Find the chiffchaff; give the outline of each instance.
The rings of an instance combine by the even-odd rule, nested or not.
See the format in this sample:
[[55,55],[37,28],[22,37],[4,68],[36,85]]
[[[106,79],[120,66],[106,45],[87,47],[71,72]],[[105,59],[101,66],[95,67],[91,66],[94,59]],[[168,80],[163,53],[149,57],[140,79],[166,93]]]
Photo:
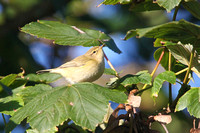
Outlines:
[[85,54],[78,57],[56,68],[52,69],[42,70],[36,72],[38,73],[47,72],[54,73],[58,73],[62,75],[69,84],[72,84],[80,82],[92,82],[98,79],[103,74],[105,67],[104,58],[104,54],[102,49],[104,45],[100,46],[96,46],[88,50]]

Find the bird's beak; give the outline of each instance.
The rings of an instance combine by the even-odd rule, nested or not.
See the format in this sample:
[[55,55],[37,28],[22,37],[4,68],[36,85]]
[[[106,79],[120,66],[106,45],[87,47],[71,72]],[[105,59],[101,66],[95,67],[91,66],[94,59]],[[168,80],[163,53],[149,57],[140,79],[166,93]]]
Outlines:
[[100,50],[101,49],[106,45],[104,44],[100,46]]

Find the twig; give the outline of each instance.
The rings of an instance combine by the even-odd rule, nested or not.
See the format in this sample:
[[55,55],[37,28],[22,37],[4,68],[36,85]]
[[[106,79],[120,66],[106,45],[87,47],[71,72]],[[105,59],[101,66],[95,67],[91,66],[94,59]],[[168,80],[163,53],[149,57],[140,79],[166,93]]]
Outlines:
[[189,64],[188,69],[184,78],[183,83],[183,84],[187,84],[188,82],[189,73],[190,73],[193,61],[192,63],[194,55],[194,48],[193,48],[190,56],[190,60]]
[[[133,132],[133,125],[134,123],[133,123],[133,110],[131,110],[131,112],[130,112],[130,128],[129,128],[129,133],[132,133]],[[135,127],[134,127],[134,131],[137,132],[137,128],[135,129]],[[135,130],[136,130],[136,131]]]
[[115,71],[116,75],[116,77],[120,78],[119,77],[119,76],[116,70],[108,58],[104,52],[104,56],[108,63],[112,70],[113,69]]
[[[169,107],[171,107],[172,103],[172,85],[173,84],[169,83]],[[176,15],[177,17],[178,10],[180,6],[180,3],[175,9],[173,16],[172,22],[173,21],[177,20],[176,19]],[[171,60],[172,56],[172,55],[170,51],[169,52],[169,58],[168,67],[168,71],[171,71],[171,64],[172,58]],[[171,109],[170,108],[170,110],[171,110]]]
[[173,16],[172,22],[173,21],[177,20],[176,19],[176,15],[177,17],[178,10],[180,6],[180,3],[175,9]]
[[187,68],[181,70],[175,73],[175,75],[178,75],[188,70],[188,66]]
[[196,129],[196,125],[195,127],[196,123],[195,125],[196,122],[196,119],[194,117],[193,122],[193,129]]
[[166,133],[170,133],[169,132],[165,124],[161,123],[160,123],[164,129]]
[[150,86],[149,86],[143,89],[139,90],[136,92],[135,93],[136,96],[138,94],[141,93],[146,90],[151,89],[152,85]]
[[[115,71],[116,75],[116,77],[120,78],[119,77],[119,76],[116,70],[106,55],[104,51],[104,56],[106,59],[108,63],[112,70],[113,69]],[[104,46],[106,45],[103,41],[99,39],[98,41]]]
[[155,73],[162,59],[165,52],[165,50],[164,48],[157,63],[154,69],[151,74],[151,76],[152,78]]
[[7,124],[6,121],[4,114],[2,112],[2,115],[5,127],[6,127]]
[[[172,103],[172,85],[169,81],[169,107],[171,107]],[[168,71],[171,71],[171,64],[172,58],[171,60],[172,56],[170,50],[169,52],[169,58],[168,67]]]
[[[155,73],[162,59],[165,52],[165,50],[164,48],[160,56],[154,69],[151,74],[151,76],[152,78]],[[145,84],[142,89],[145,89],[147,85],[148,84]]]

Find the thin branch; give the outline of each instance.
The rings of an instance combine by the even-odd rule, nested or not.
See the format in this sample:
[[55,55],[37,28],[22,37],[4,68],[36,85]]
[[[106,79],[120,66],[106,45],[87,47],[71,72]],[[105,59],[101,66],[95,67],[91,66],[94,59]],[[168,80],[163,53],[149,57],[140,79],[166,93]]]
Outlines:
[[[169,108],[172,104],[172,85],[173,84],[169,83]],[[169,52],[169,58],[168,67],[168,71],[171,71],[171,67],[172,55],[170,51]]]
[[196,125],[195,127],[196,123],[195,125],[196,121],[196,118],[194,118],[193,121],[193,129],[196,129]]
[[188,66],[187,68],[183,69],[178,72],[175,73],[175,75],[178,75],[188,70]]
[[193,58],[194,58],[194,53],[195,51],[193,47],[190,57],[190,60],[188,68],[186,74],[184,78],[183,83],[180,89],[182,91],[179,91],[179,93],[175,100],[173,102],[171,106],[171,109],[175,109],[175,107],[179,99],[187,90],[188,85],[187,85],[189,80],[191,79],[188,78],[191,70]]
[[200,128],[200,119],[198,119],[198,128]]
[[[152,78],[155,73],[162,59],[165,52],[165,50],[164,48],[160,56],[154,69],[151,74],[151,76]],[[145,84],[142,89],[145,89],[147,85],[148,84]]]
[[[173,84],[169,83],[169,107],[171,107],[172,103],[172,85]],[[172,56],[170,50],[169,52],[169,58],[168,67],[168,71],[171,71],[171,63],[172,59],[171,58]],[[180,6],[180,3],[175,9],[174,15],[173,16],[173,20],[171,21],[175,21],[176,19],[176,15],[177,17],[178,10]]]
[[2,117],[4,122],[5,128],[7,124],[6,121],[4,114],[2,112]]
[[169,132],[165,124],[161,123],[160,123],[164,129],[166,133],[170,133]]
[[177,20],[176,19],[177,13],[178,13],[178,9],[179,9],[181,4],[179,4],[175,9],[173,16],[172,22],[173,21]]
[[160,56],[154,69],[151,74],[151,76],[152,78],[155,73],[162,59],[165,52],[164,48]]
[[108,63],[112,70],[113,69],[115,71],[116,75],[116,77],[120,77],[119,76],[116,70],[108,58],[104,52],[104,56]]
[[189,79],[188,79],[190,71],[191,71],[192,64],[193,62],[192,63],[194,56],[194,47],[193,49],[190,56],[190,60],[189,64],[188,69],[184,78],[183,83],[183,84],[187,84]]
[[139,94],[146,90],[151,89],[152,85],[151,86],[145,87],[145,88],[140,90],[135,93],[135,95]]
[[[117,77],[119,78],[119,76],[116,70],[110,61],[105,53],[104,52],[104,57],[105,57],[108,63],[112,70],[113,68],[114,72],[115,70],[116,76]],[[102,45],[106,45],[102,40],[98,40]]]
[[[130,115],[130,124],[129,133],[132,133],[133,131],[133,124],[134,124],[133,121],[133,112],[131,110]],[[135,129],[137,133],[137,129],[138,128],[134,128],[134,131]]]

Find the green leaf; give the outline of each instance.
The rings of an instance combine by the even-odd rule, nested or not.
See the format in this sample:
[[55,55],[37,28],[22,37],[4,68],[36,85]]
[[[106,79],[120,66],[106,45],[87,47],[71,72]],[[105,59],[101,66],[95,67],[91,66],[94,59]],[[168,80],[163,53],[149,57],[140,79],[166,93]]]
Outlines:
[[129,74],[121,78],[120,78],[119,82],[124,86],[127,87],[125,86],[130,86],[134,84],[142,83],[145,84],[149,84],[150,86],[151,82],[152,79],[151,76],[148,72],[149,71],[141,71],[139,72],[135,75],[133,75]]
[[138,4],[133,4],[130,9],[131,11],[138,12],[151,11],[157,10],[161,10],[165,9],[159,6],[159,5],[152,2],[152,0],[145,0],[145,1]]
[[11,95],[12,93],[11,89],[7,86],[9,86],[14,82],[18,75],[16,74],[11,74],[9,75],[8,75],[2,79],[0,81],[0,93],[2,90],[6,90],[4,91]]
[[184,45],[179,43],[180,44],[168,46],[167,47],[172,54],[177,60],[183,64],[188,66],[190,61],[191,51],[192,53],[193,46],[189,44],[188,45]]
[[18,75],[16,74],[12,74],[8,75],[2,79],[0,81],[1,83],[7,86],[11,85],[15,80]]
[[28,129],[27,128],[26,133],[40,133],[35,129]]
[[[174,57],[175,58],[180,62],[185,65],[188,66],[189,66],[191,53],[193,48],[193,45],[187,44],[188,45],[184,45],[180,43],[176,44],[178,45],[171,45],[166,47],[171,51],[171,52]],[[200,77],[200,65],[198,57],[198,53],[195,51],[193,60],[192,61],[192,66],[191,70],[194,72]]]
[[[169,70],[168,69],[169,60],[168,62],[169,58],[169,51],[167,49],[163,48],[161,48],[157,49],[154,53],[154,58],[157,62],[158,60],[159,59],[161,54],[163,51],[164,49],[164,54],[162,59],[160,63],[165,69],[165,70]],[[172,56],[171,61],[171,65],[172,67],[175,66],[176,62],[175,58]]]
[[132,2],[132,0],[104,0],[100,5],[102,4],[109,5],[122,4],[128,4]]
[[41,92],[50,91],[53,89],[51,86],[44,84],[39,84],[34,86],[24,88],[19,94],[22,98],[25,104],[26,104],[30,101],[37,96],[41,94],[42,96],[43,94],[42,95]]
[[160,88],[161,88],[164,81],[166,81],[172,84],[175,84],[176,80],[176,77],[174,72],[168,71],[167,71],[160,73],[154,80],[152,89],[152,93],[151,91],[153,97],[158,97],[158,92],[159,94]]
[[8,96],[4,98],[0,99],[0,112],[4,114],[10,115],[12,116],[17,110],[18,109],[22,107],[23,107],[24,103],[21,97],[17,96],[13,95],[15,96]]
[[81,83],[75,84],[71,86],[65,87],[57,87],[50,90],[44,90],[36,86],[33,90],[40,94],[36,96],[23,107],[14,114],[10,119],[9,123],[7,124],[6,131],[8,132],[14,129],[16,125],[20,123],[23,119],[27,118],[27,122],[29,123],[31,127],[36,129],[40,132],[47,132],[53,128],[69,118],[75,123],[81,127],[89,129],[94,130],[98,123],[102,122],[104,116],[107,112],[108,106],[108,102],[111,101],[119,103],[123,103],[126,101],[127,97],[125,93],[108,89],[92,83]]
[[181,0],[156,0],[157,4],[162,7],[164,7],[167,11],[168,12],[169,12],[174,8],[179,5],[179,2],[180,4]]
[[184,2],[182,3],[183,7],[187,10],[195,17],[199,19],[200,19],[200,12],[199,11],[200,7],[200,3],[197,1],[195,1],[191,0],[193,1]]
[[110,69],[106,68],[105,67],[104,74],[108,75],[112,75],[116,76],[116,72],[112,69],[108,68]]
[[186,108],[187,108],[187,109],[190,114],[191,115],[192,115],[197,118],[200,118],[200,88],[192,88],[188,91],[179,99],[177,104],[176,107],[175,111],[180,111]]
[[1,98],[0,101],[0,112],[8,115],[12,115],[11,116],[18,110],[22,107],[24,106],[24,102],[22,98],[19,94],[20,91],[23,90],[25,84],[23,84],[17,88],[14,89],[13,92],[12,96],[8,96],[4,98]]
[[[29,128],[31,129],[27,129],[26,132],[27,133],[42,133],[40,132],[36,129]],[[57,128],[53,128],[50,130],[48,130],[48,133],[56,133],[58,129]],[[70,126],[71,126],[71,125],[70,124]]]
[[44,21],[40,20],[42,21],[34,22],[30,23],[24,26],[21,30],[22,31],[29,34],[42,38],[44,38],[54,40],[55,43],[61,45],[83,46],[87,47],[92,46],[98,46],[103,43],[102,42],[106,44],[109,48],[115,52],[120,53],[122,53],[121,52],[113,41],[114,40],[104,33],[99,31],[82,28],[78,28],[74,26],[72,26],[62,23],[54,21]]
[[142,37],[153,38],[161,38],[167,41],[179,42],[179,41],[184,44],[191,43],[189,44],[194,44],[194,48],[200,53],[200,48],[199,44],[200,40],[200,26],[186,21],[185,20],[181,20],[179,21],[175,21],[152,27],[139,29],[133,30],[128,31],[124,39],[126,40],[132,37],[136,36],[140,38]]
[[[168,62],[169,58],[169,51],[167,49],[163,48],[161,48],[157,49],[154,53],[154,58],[157,62],[163,50],[165,50],[164,53],[163,57],[160,63],[165,70],[168,70],[168,66],[169,60]],[[185,69],[187,66],[184,65],[179,62],[178,63],[174,57],[173,55],[171,58],[171,71],[175,72],[175,73],[180,71],[181,70]],[[178,78],[182,81],[183,81],[185,74],[185,72],[182,73],[178,75],[177,74],[177,78]]]
[[36,82],[49,83],[53,82],[60,78],[61,78],[63,77],[59,74],[55,73],[44,73],[40,74],[29,74],[24,77],[24,79],[27,79],[25,80]]
[[171,45],[176,45],[178,43],[172,43],[174,42],[164,40],[159,38],[157,38],[154,43],[154,47],[159,47]]

